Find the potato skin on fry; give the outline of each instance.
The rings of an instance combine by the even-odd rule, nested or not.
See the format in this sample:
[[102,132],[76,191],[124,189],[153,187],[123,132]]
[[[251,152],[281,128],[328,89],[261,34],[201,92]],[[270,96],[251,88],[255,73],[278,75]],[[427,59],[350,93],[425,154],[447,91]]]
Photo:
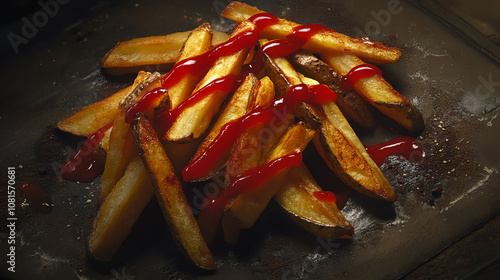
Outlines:
[[332,101],[320,107],[315,109],[315,114],[320,116],[322,124],[318,134],[313,140],[317,150],[331,169],[348,185],[358,192],[374,198],[391,202],[396,201],[396,194],[379,168],[370,157],[352,129],[348,124],[337,106]]
[[327,85],[336,93],[338,98],[336,102],[346,117],[356,122],[357,124],[366,129],[374,128],[375,122],[369,103],[356,92],[352,90],[350,91],[343,91],[338,85],[341,79],[340,75],[327,64],[310,53],[304,50],[300,50],[291,54],[287,57],[294,67],[300,71],[308,75],[319,82]]
[[170,230],[180,249],[194,265],[203,269],[212,270],[216,269],[217,267],[210,251],[201,233],[196,220],[188,203],[180,181],[175,174],[174,169],[156,132],[144,114],[140,113],[135,116],[131,124],[132,129],[139,152],[149,174],[155,190],[157,198]]
[[[379,75],[370,77],[359,80],[353,88],[359,93],[375,107],[384,114],[398,123],[412,133],[419,133],[426,127],[422,116],[420,112],[411,102],[392,87],[384,78]],[[323,60],[337,71],[340,75],[346,75],[352,68],[365,63],[360,59],[354,55],[348,54],[341,55],[335,54],[321,54]]]

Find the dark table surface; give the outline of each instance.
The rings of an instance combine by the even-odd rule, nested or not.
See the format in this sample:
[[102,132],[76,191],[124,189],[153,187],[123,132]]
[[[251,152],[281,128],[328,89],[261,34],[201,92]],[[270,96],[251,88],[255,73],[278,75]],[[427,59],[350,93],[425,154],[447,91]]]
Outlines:
[[[100,100],[127,85],[131,81],[102,76],[98,67],[99,59],[119,41],[192,29],[206,20],[216,29],[226,32],[233,24],[217,16],[228,1],[126,1],[75,1],[58,1],[51,16],[35,1],[24,2],[28,10],[13,6],[2,10],[0,86],[1,168],[16,167],[19,183],[34,183],[52,196],[54,207],[49,214],[32,213],[19,208],[17,259],[18,273],[8,273],[5,261],[0,266],[0,276],[16,279],[110,279],[127,274],[137,279],[158,277],[221,279],[230,277],[247,278],[284,278],[393,279],[493,279],[499,267],[499,231],[500,163],[498,107],[500,103],[497,34],[489,27],[478,32],[469,16],[450,9],[451,1],[247,1],[262,9],[301,23],[320,23],[349,35],[369,35],[371,39],[402,49],[404,54],[398,63],[381,67],[386,78],[422,111],[427,127],[419,137],[429,156],[420,165],[392,159],[383,169],[398,193],[398,202],[389,206],[355,195],[343,211],[355,228],[356,234],[352,240],[336,243],[325,250],[317,240],[300,230],[281,216],[275,205],[269,207],[253,229],[243,236],[243,244],[233,247],[222,244],[214,253],[221,267],[217,273],[206,275],[195,272],[180,258],[171,241],[161,237],[167,232],[156,204],[150,204],[133,231],[120,258],[109,264],[99,265],[89,262],[85,255],[85,241],[97,208],[95,194],[99,183],[83,184],[60,181],[52,167],[60,164],[82,139],[58,132],[54,124],[88,104]],[[373,132],[358,131],[364,144],[372,145],[406,133],[379,115],[382,122]],[[7,252],[6,209],[6,190],[0,190],[1,206],[0,252]],[[314,157],[308,157],[309,161],[319,179],[332,176]],[[26,21],[37,22],[36,28],[25,30]],[[443,188],[442,195],[436,195],[435,190]],[[497,7],[494,1],[487,7]],[[7,183],[4,175],[0,182]]]

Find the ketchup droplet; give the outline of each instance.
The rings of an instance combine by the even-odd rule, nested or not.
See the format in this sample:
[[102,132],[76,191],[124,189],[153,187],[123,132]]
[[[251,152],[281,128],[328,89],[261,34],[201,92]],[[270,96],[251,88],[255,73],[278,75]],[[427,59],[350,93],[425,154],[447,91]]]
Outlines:
[[343,77],[341,81],[340,86],[343,91],[349,91],[353,89],[356,84],[359,80],[377,75],[382,75],[380,69],[373,65],[369,64],[362,64],[352,68],[348,73],[348,74]]
[[327,203],[334,203],[337,201],[337,197],[336,196],[333,192],[329,191],[315,191],[314,193],[313,191],[313,196],[319,200],[320,201]]
[[387,157],[393,155],[402,155],[411,162],[422,162],[425,157],[425,152],[422,147],[422,145],[417,139],[410,137],[399,137],[380,144],[366,147],[367,152],[377,165],[380,166],[384,163]]
[[93,152],[95,148],[102,139],[105,133],[113,124],[109,123],[87,138],[87,139],[80,149],[74,154],[61,170],[61,176],[65,179],[71,181],[91,182],[102,173],[104,167],[96,159]]
[[210,243],[216,235],[225,207],[233,197],[239,194],[251,191],[258,188],[260,186],[267,180],[286,168],[300,165],[302,161],[302,152],[295,152],[293,153],[273,160],[264,165],[258,166],[248,170],[236,178],[228,187],[221,191],[217,197],[206,198],[202,204],[202,205],[206,205],[201,211],[198,217],[198,222],[201,230],[206,240]]
[[26,199],[31,209],[44,213],[50,212],[51,208],[51,200],[49,196],[44,192],[40,189],[34,185],[29,183],[26,183],[19,186],[19,189]]

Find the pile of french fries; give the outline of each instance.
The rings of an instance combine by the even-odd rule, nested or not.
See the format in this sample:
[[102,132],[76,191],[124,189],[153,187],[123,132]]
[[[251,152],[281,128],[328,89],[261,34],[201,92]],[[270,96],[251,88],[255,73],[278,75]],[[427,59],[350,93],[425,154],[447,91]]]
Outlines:
[[[395,193],[377,165],[373,162],[348,122],[357,122],[362,127],[370,129],[374,123],[371,106],[376,108],[414,134],[423,129],[424,123],[419,111],[379,75],[361,79],[351,91],[342,91],[339,86],[340,81],[353,67],[367,62],[380,64],[396,62],[401,54],[399,50],[374,42],[353,38],[328,30],[314,35],[302,49],[286,57],[272,57],[264,55],[264,69],[258,76],[248,75],[235,92],[222,92],[212,93],[193,106],[185,109],[168,128],[157,127],[154,116],[177,107],[190,95],[216,79],[241,72],[242,66],[250,61],[255,53],[254,49],[243,49],[231,55],[219,57],[204,76],[187,75],[179,83],[168,89],[152,110],[136,114],[130,124],[125,119],[126,111],[147,92],[161,86],[161,74],[139,71],[132,85],[103,100],[89,106],[58,124],[58,128],[73,134],[87,137],[108,123],[114,123],[97,148],[107,154],[99,190],[99,209],[88,240],[88,251],[93,258],[102,261],[109,261],[117,251],[146,205],[156,196],[170,230],[180,249],[195,266],[212,271],[218,267],[209,249],[218,229],[201,226],[204,221],[197,221],[183,189],[192,187],[179,176],[179,171],[192,159],[203,153],[219,133],[223,125],[237,119],[285,94],[290,87],[300,84],[325,84],[337,93],[337,101],[314,106],[303,102],[292,114],[283,117],[277,126],[274,122],[261,124],[243,133],[208,172],[196,180],[209,180],[221,170],[228,185],[246,171],[296,151],[303,151],[311,140],[326,163],[344,183],[356,191],[374,198],[391,202],[396,200]],[[354,229],[341,213],[335,202],[320,200],[314,194],[322,190],[305,164],[284,170],[254,190],[240,194],[232,199],[225,209],[221,223],[225,241],[236,244],[241,231],[252,226],[273,197],[286,214],[302,228],[319,237],[333,239],[354,234]],[[248,18],[264,11],[240,2],[232,2],[221,15],[238,23],[230,36],[214,30],[206,23],[191,31],[137,39],[119,43],[102,59],[101,68],[110,75],[136,72],[151,65],[170,67],[179,61],[203,54],[215,45],[254,27]],[[257,47],[290,34],[297,23],[280,18],[278,23],[263,29]]]

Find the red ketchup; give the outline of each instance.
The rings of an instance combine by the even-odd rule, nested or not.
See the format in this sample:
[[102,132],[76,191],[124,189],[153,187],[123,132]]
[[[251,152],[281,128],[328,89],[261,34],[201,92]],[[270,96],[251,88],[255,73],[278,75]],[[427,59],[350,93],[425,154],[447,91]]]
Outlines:
[[376,145],[366,147],[367,152],[377,165],[380,166],[384,163],[386,158],[391,155],[402,155],[411,162],[422,162],[425,157],[425,152],[422,147],[422,145],[417,139],[410,137],[399,137],[389,141]]
[[151,107],[154,102],[158,100],[166,94],[167,90],[164,88],[156,88],[148,92],[141,98],[140,102],[137,102],[131,105],[126,111],[125,117],[125,121],[126,123],[130,123],[135,114],[139,112],[143,112],[147,111]]
[[95,148],[102,139],[107,130],[113,125],[109,123],[87,138],[87,139],[80,149],[74,154],[61,170],[61,176],[67,180],[74,181],[91,182],[104,170],[102,164],[98,163],[93,152]]
[[249,64],[245,65],[242,71],[244,77],[250,73],[255,75],[259,74],[263,67],[263,54],[266,54],[273,58],[280,57],[284,57],[302,48],[308,41],[311,37],[323,30],[327,30],[327,28],[319,24],[311,24],[307,25],[301,25],[293,28],[293,32],[282,39],[272,40],[260,48]]
[[201,211],[198,217],[198,222],[201,230],[206,240],[210,243],[216,235],[225,207],[230,201],[236,195],[256,189],[266,181],[279,172],[286,168],[300,165],[302,161],[302,152],[295,152],[276,159],[268,163],[248,170],[239,176],[226,188],[216,197],[206,198],[202,205],[206,205]]
[[377,75],[382,76],[380,69],[370,64],[362,64],[352,68],[341,80],[340,86],[343,91],[349,91],[353,89],[356,84],[359,80]]
[[[181,79],[188,75],[201,76],[205,75],[219,57],[231,55],[245,48],[250,48],[256,45],[260,35],[260,31],[268,26],[278,22],[277,16],[267,13],[262,13],[253,16],[248,20],[255,24],[257,28],[254,30],[248,31],[231,38],[227,41],[218,45],[210,50],[200,55],[183,60],[175,64],[171,70],[161,78],[162,87],[167,90],[178,83]],[[196,95],[196,97],[190,98],[183,102],[175,109],[165,112],[158,120],[165,125],[171,124],[180,114],[186,108],[194,104],[209,94],[215,91],[222,91],[227,88],[232,89],[236,80],[234,76],[227,76],[216,80],[208,84],[208,85],[192,95]],[[129,123],[136,112],[143,112],[149,109],[154,102],[163,96],[159,94],[151,94],[148,99],[145,99],[146,95],[138,102],[134,109],[127,111],[126,119]],[[237,80],[241,83],[244,77]]]
[[25,183],[20,186],[19,189],[24,196],[26,200],[29,205],[30,209],[44,213],[50,212],[51,208],[51,198],[44,192],[40,189],[34,185],[29,183]]
[[313,191],[313,196],[320,201],[326,203],[335,203],[337,200],[336,196],[333,192],[329,191],[315,191],[314,193]]
[[156,119],[159,125],[163,127],[168,127],[179,117],[183,110],[190,107],[194,105],[203,99],[210,94],[218,92],[229,92],[233,87],[235,79],[235,75],[230,75],[217,79],[216,79],[205,86],[199,90],[195,92],[182,102],[175,108],[171,110],[166,111],[159,115]]
[[266,106],[257,108],[240,118],[226,124],[222,127],[220,132],[214,140],[208,147],[205,152],[190,162],[182,171],[183,179],[187,182],[202,176],[215,164],[224,152],[235,140],[240,135],[248,129],[258,124],[268,122],[274,118],[280,119],[276,114],[290,114],[295,107],[301,102],[305,102],[313,104],[322,104],[328,101],[335,101],[336,96],[334,92],[324,85],[317,85],[309,87],[303,84],[292,86],[285,95]]

